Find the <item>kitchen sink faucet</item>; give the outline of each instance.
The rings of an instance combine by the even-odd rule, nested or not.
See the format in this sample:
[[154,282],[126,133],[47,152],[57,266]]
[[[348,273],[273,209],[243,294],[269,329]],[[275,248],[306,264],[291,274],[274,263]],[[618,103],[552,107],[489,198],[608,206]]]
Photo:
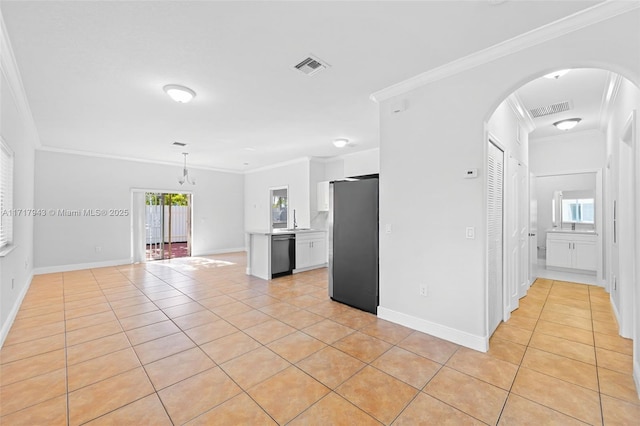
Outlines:
[[297,228],[296,211],[294,208],[293,213],[293,228],[295,229]]

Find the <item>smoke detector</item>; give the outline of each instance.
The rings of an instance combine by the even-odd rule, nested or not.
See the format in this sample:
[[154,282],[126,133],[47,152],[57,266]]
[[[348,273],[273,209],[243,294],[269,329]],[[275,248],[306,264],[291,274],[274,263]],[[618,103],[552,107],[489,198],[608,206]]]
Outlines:
[[322,70],[327,68],[329,65],[325,62],[317,58],[318,57],[309,56],[293,67],[305,74],[310,76],[315,74]]

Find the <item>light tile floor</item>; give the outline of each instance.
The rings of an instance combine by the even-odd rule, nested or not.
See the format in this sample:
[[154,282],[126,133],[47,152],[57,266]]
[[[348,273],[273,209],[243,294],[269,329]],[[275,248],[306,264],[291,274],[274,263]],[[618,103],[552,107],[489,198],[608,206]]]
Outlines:
[[632,378],[631,341],[619,337],[606,292],[596,287],[539,278],[508,322],[501,324],[492,338],[489,353],[479,353],[328,300],[325,268],[267,282],[245,275],[244,253],[223,255],[36,276],[0,353],[1,369],[0,421],[1,425],[109,424],[125,425],[200,424],[374,425],[379,424],[639,424],[640,404]]

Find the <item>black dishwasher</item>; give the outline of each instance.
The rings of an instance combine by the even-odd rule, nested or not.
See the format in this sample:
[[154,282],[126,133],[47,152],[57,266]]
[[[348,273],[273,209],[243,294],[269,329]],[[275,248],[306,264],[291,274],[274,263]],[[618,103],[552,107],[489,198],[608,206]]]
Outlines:
[[290,275],[295,267],[295,234],[279,234],[277,235],[272,235],[271,242],[271,277],[275,278],[286,275]]

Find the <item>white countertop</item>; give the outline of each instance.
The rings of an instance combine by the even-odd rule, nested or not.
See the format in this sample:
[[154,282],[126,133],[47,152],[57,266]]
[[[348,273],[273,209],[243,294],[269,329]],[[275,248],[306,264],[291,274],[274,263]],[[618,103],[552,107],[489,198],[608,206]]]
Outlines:
[[554,229],[550,229],[546,232],[554,233],[558,233],[579,234],[590,234],[597,235],[595,231],[596,230],[589,230],[579,229],[573,230],[569,229],[553,228]]
[[301,228],[293,230],[291,229],[261,230],[250,230],[245,232],[249,234],[266,235],[292,234],[315,233],[322,232],[326,232],[326,230],[312,229],[308,229]]

